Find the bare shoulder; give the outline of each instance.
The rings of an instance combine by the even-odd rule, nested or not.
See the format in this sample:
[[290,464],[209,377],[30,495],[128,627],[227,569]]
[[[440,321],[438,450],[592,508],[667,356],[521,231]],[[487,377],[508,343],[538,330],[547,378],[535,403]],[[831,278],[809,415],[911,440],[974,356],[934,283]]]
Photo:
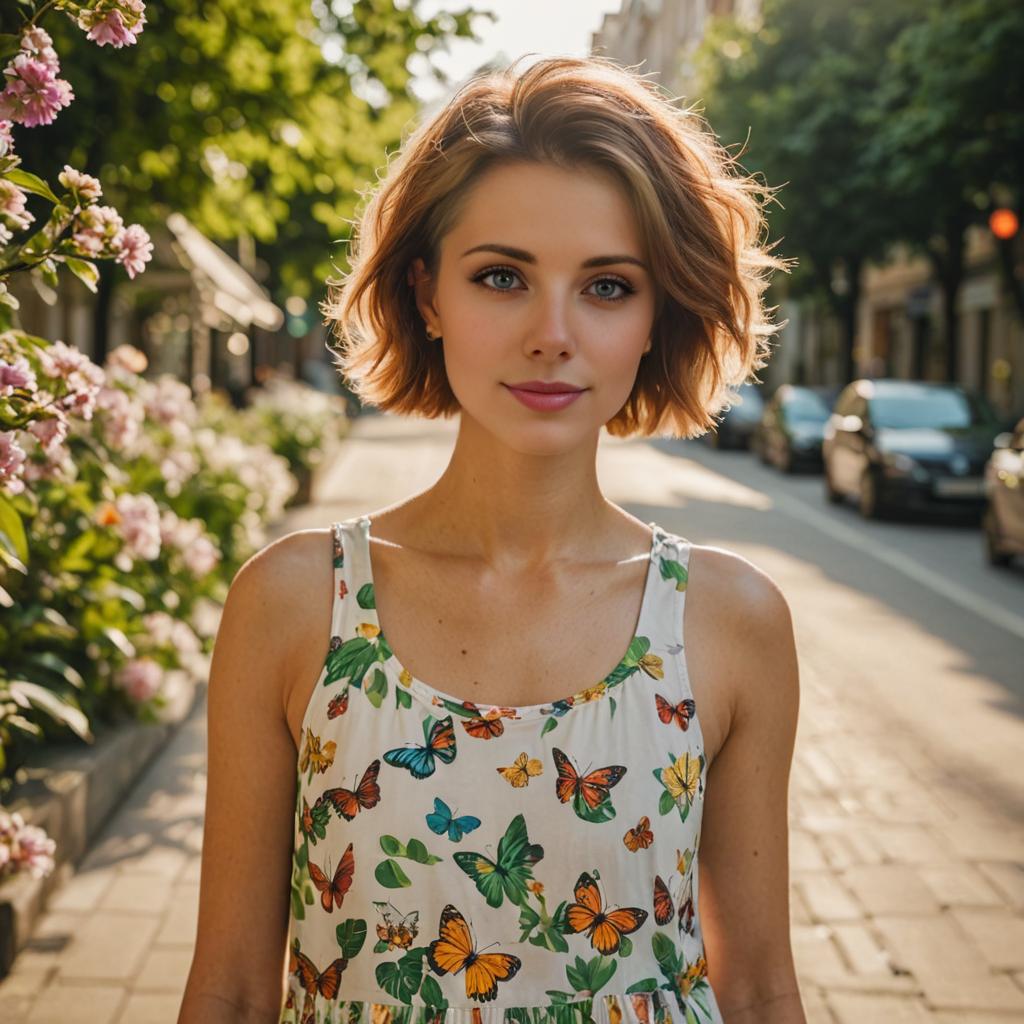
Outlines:
[[330,526],[293,531],[273,541],[248,559],[238,571],[231,589],[246,621],[254,630],[252,637],[265,647],[266,664],[279,666],[282,671],[273,674],[282,687],[281,706],[288,707],[295,683],[315,676],[329,640],[330,615],[333,592],[333,538]]
[[702,638],[699,646],[704,650],[702,669],[708,688],[716,694],[719,711],[720,736],[722,744],[739,719],[758,712],[766,705],[783,705],[796,699],[797,680],[792,618],[789,603],[775,579],[743,555],[724,548],[693,544],[690,553],[687,599],[689,635]]

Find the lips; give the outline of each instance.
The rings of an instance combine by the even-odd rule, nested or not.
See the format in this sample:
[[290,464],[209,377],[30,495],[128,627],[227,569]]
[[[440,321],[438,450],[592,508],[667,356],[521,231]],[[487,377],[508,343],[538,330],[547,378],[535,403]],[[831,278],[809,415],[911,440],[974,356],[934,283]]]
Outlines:
[[564,382],[559,382],[529,381],[506,385],[516,390],[542,394],[561,394],[578,392],[586,389]]

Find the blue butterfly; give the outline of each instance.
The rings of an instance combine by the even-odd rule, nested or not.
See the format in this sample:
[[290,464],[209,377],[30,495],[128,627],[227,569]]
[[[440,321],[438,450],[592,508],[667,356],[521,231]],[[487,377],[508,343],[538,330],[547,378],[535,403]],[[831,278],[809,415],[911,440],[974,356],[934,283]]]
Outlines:
[[480,819],[471,815],[453,817],[450,807],[440,798],[434,797],[434,811],[426,813],[426,821],[430,829],[435,833],[440,835],[447,831],[449,839],[454,842],[458,842],[466,834],[476,829],[481,823]]
[[456,755],[456,746],[452,715],[448,715],[443,719],[435,721],[427,733],[426,725],[430,718],[424,720],[424,732],[427,741],[425,745],[411,745],[391,749],[385,752],[384,759],[388,764],[408,769],[415,779],[424,779],[435,772],[435,757],[447,764],[452,762]]

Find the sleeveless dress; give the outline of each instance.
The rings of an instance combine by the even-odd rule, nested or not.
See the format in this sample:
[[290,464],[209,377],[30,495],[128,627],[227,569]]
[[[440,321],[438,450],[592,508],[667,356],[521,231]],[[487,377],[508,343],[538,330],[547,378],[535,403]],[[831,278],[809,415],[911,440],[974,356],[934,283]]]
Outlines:
[[478,705],[411,676],[389,646],[376,617],[367,516],[333,523],[334,592],[330,649],[304,715],[297,773],[287,987],[280,1024],[722,1024],[721,1012],[709,982],[698,907],[698,847],[707,770],[701,726],[687,674],[682,625],[691,544],[653,523],[641,611],[630,646],[608,677],[551,703],[515,707]]

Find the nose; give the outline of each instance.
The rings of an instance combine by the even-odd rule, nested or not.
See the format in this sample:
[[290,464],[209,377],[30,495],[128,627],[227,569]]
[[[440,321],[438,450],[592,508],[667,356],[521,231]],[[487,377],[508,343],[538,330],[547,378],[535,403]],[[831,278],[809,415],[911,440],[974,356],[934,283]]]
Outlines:
[[575,351],[576,346],[571,319],[571,300],[553,288],[538,295],[525,342],[531,354],[554,356]]

